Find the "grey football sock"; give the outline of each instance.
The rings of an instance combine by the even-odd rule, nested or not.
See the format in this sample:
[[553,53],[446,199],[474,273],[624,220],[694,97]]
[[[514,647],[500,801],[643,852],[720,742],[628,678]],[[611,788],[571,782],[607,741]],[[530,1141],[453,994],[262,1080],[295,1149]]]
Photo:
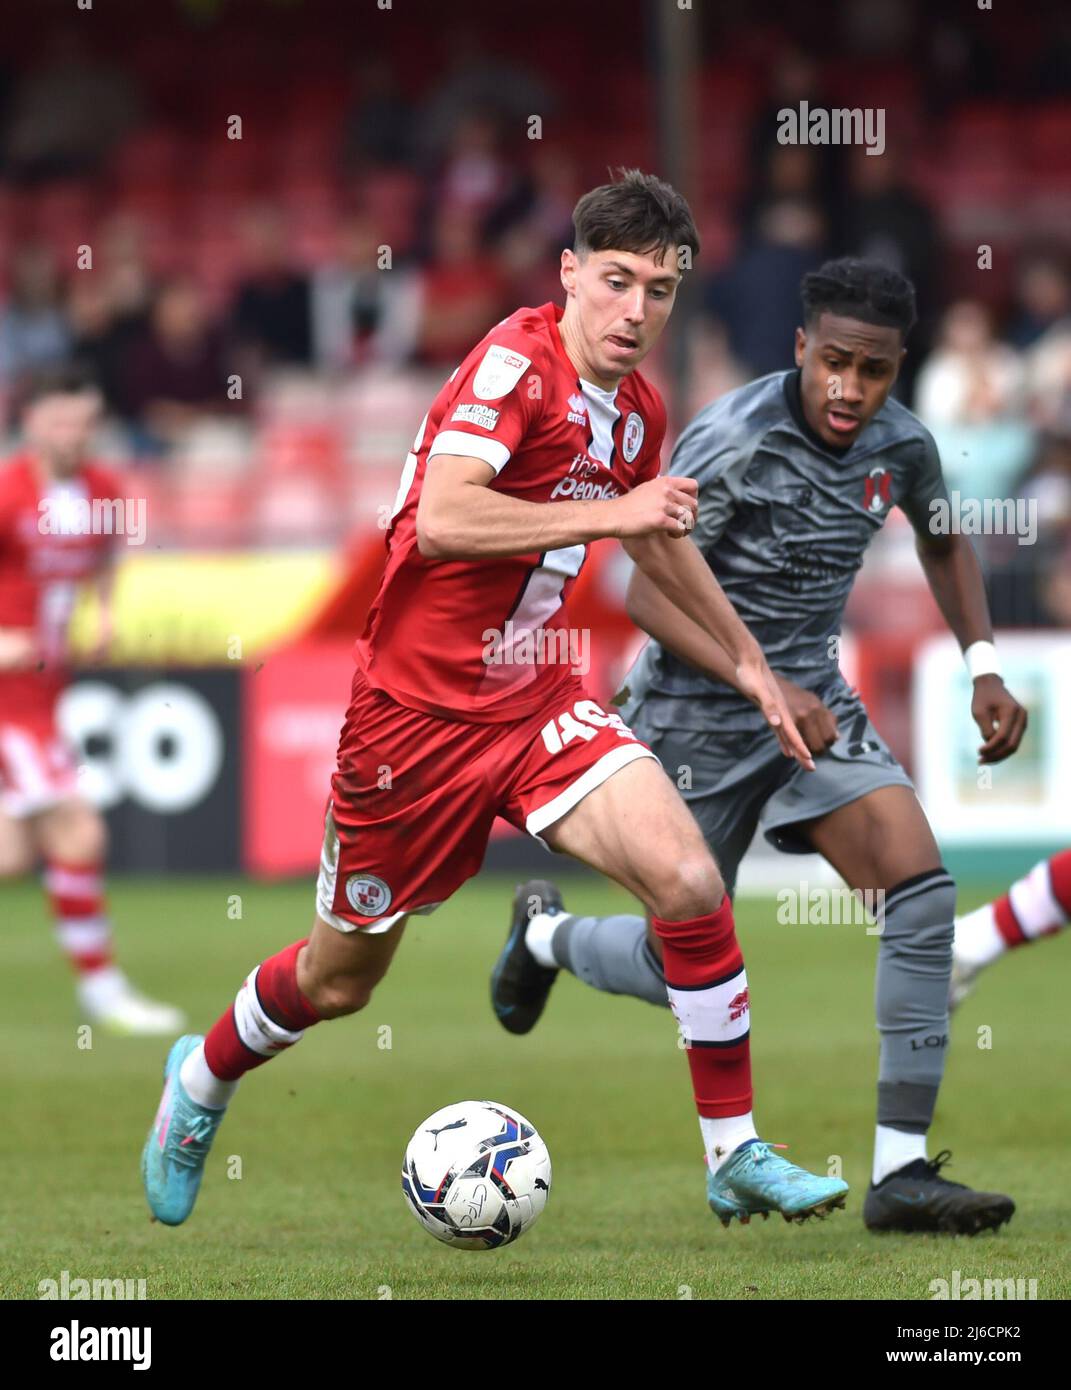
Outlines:
[[665,982],[660,963],[648,944],[645,920],[640,916],[623,914],[609,917],[573,917],[556,929],[550,946],[559,965],[592,987],[609,993],[630,995],[664,1007],[668,1006]]
[[880,1046],[877,1123],[908,1132],[925,1133],[931,1123],[948,1047],[948,983],[950,974],[956,891],[951,876],[942,868],[906,880],[885,894],[884,926],[879,945],[876,984],[876,1009]]

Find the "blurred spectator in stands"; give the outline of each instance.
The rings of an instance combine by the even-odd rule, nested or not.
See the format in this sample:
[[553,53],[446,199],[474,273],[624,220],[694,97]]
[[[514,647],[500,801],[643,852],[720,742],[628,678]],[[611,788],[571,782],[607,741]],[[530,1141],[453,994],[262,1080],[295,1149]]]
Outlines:
[[1025,367],[1021,353],[995,338],[989,309],[976,301],[960,301],[949,308],[938,326],[936,346],[918,372],[914,410],[933,432],[940,452],[948,485],[969,499],[1005,498],[1013,494],[1014,482],[1026,466],[1034,448],[1034,434],[1024,418]]
[[938,119],[962,102],[999,95],[1006,69],[999,36],[992,27],[972,22],[966,13],[952,14],[935,11],[918,29],[919,49],[915,59],[924,80],[927,108]]
[[69,24],[51,29],[44,61],[22,79],[14,91],[3,140],[4,161],[9,177],[28,183],[94,172],[137,119],[140,104],[127,72],[99,62],[89,52],[77,29]]
[[908,54],[908,47],[912,36],[913,20],[912,6],[904,0],[843,0],[837,23],[837,36],[852,57],[886,61]]
[[419,319],[419,277],[412,269],[388,262],[389,247],[382,247],[376,226],[367,218],[356,214],[340,224],[335,258],[314,273],[312,281],[312,339],[316,365],[323,370],[339,373],[360,364],[400,365],[407,361],[413,352]]
[[1036,461],[1020,488],[1020,495],[1036,499],[1040,538],[1057,541],[1064,547],[1071,539],[1071,398],[1069,398],[1061,415],[1053,421],[1051,430],[1041,437]]
[[150,452],[164,452],[168,446],[180,443],[188,431],[206,413],[240,414],[245,401],[228,399],[228,375],[234,365],[226,356],[222,332],[210,322],[201,289],[191,277],[177,277],[160,287],[147,330],[130,344],[124,364],[124,391],[127,409],[143,433],[139,443]]
[[1046,97],[1065,102],[1071,87],[1071,17],[1063,6],[1055,6],[1044,17],[1044,39],[1036,55],[1036,66],[1030,77],[1028,89],[1033,97]]
[[521,215],[531,196],[529,177],[517,159],[508,159],[502,148],[501,130],[497,118],[487,112],[472,110],[459,117],[448,145],[429,179],[425,201],[418,219],[418,253],[423,260],[435,254],[430,240],[431,230],[442,216],[460,218],[473,223],[481,243],[486,244],[493,235],[502,235]]
[[70,334],[61,308],[60,291],[54,258],[42,247],[25,247],[17,250],[12,259],[8,296],[0,315],[0,383],[8,389],[28,373],[63,360],[70,351]]
[[98,254],[92,271],[76,271],[68,285],[66,311],[71,330],[75,355],[91,369],[110,411],[124,417],[130,414],[125,391],[127,357],[132,343],[147,332],[153,289],[146,262],[143,229],[137,220],[120,214],[102,226],[93,240]]
[[118,319],[106,276],[98,271],[75,272],[69,284],[66,309],[72,335],[74,356],[79,362],[84,363],[99,387],[110,412],[122,411],[125,356],[130,336]]
[[841,150],[832,145],[783,145],[777,138],[782,123],[781,113],[786,110],[799,111],[801,102],[806,101],[812,107],[830,105],[818,65],[812,57],[799,49],[790,46],[774,60],[769,76],[768,96],[752,123],[748,168],[752,176],[740,212],[741,233],[746,238],[753,236],[757,218],[772,198],[780,196],[807,197],[815,200],[826,215],[839,203]]
[[433,227],[433,255],[420,274],[420,313],[416,344],[416,359],[424,365],[456,366],[479,340],[503,316],[517,306],[508,304],[506,282],[494,259],[482,251],[475,218],[442,209]]
[[708,283],[704,301],[707,313],[725,328],[730,351],[740,371],[749,378],[792,367],[794,332],[801,319],[800,282],[803,275],[823,261],[825,246],[825,222],[817,206],[806,199],[783,197],[766,204],[758,213],[755,234],[728,266]]
[[415,154],[414,115],[412,105],[400,91],[393,67],[385,55],[379,54],[361,61],[354,72],[355,94],[351,108],[345,119],[343,143],[343,166],[347,173],[360,173],[369,165],[388,167],[411,164]]
[[248,210],[242,225],[244,275],[237,287],[231,311],[231,332],[238,354],[239,369],[255,382],[264,369],[283,364],[308,365],[312,356],[311,292],[308,278],[292,266],[285,223],[280,211],[267,205]]
[[1071,315],[1059,320],[1033,344],[1026,354],[1026,386],[1030,419],[1041,429],[1056,428],[1066,419],[1071,408]]
[[495,244],[496,256],[508,286],[508,299],[511,304],[537,305],[561,298],[560,255],[562,249],[571,246],[573,237],[572,212],[580,190],[576,163],[564,149],[540,146],[534,154],[526,196],[504,219],[505,229],[501,231],[494,219],[486,228],[487,235]]
[[984,424],[1022,409],[1024,369],[1021,357],[1012,347],[995,339],[989,310],[975,301],[961,301],[947,310],[939,327],[936,346],[918,374],[915,410],[928,426]]
[[1066,259],[1059,250],[1036,250],[1024,256],[1018,267],[1016,278],[1016,304],[1007,333],[1008,340],[1017,347],[1028,348],[1062,320],[1071,320],[1071,280]]
[[155,296],[155,288],[148,264],[146,227],[134,216],[121,213],[106,221],[98,232],[96,240],[101,245],[98,266],[105,276],[116,322],[128,329],[145,328]]
[[936,273],[939,252],[938,223],[929,205],[913,191],[904,177],[901,154],[891,143],[880,156],[868,155],[864,148],[854,147],[850,153],[848,184],[844,208],[837,222],[837,254],[849,254],[878,260],[906,275],[915,284],[919,321],[912,331],[908,355],[902,366],[897,393],[909,400],[920,363],[930,349],[936,314]]
[[458,126],[465,123],[475,111],[484,114],[496,127],[501,121],[520,138],[524,138],[527,119],[536,114],[546,123],[558,109],[552,90],[532,70],[517,63],[515,46],[512,52],[496,51],[493,35],[483,23],[455,16],[444,32],[449,51],[440,69],[442,76],[421,112],[417,143],[424,157],[436,155],[455,139]]
[[989,541],[990,562],[987,574],[994,624],[1012,626],[1071,626],[1071,397],[1067,398],[1062,414],[1054,418],[1050,429],[1040,437],[1036,457],[1015,493],[1034,505],[1037,525],[1036,543],[1023,548],[1011,536]]

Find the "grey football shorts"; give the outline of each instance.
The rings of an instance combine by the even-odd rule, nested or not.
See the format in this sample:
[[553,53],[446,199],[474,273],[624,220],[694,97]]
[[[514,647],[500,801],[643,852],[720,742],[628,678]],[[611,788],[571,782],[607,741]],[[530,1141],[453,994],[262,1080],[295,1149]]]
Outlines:
[[[649,701],[631,702],[622,711],[634,733],[652,749],[693,813],[717,861],[729,894],[733,893],[739,865],[758,827],[772,846],[786,853],[805,854],[815,852],[795,827],[853,801],[883,786],[913,784],[875,729],[860,698],[842,681],[830,690],[818,692],[837,718],[839,735],[835,744],[816,759],[813,773],[783,755],[774,732],[765,726],[744,732],[660,726],[672,725],[674,701],[659,699],[655,715]],[[687,701],[691,724],[700,702]]]

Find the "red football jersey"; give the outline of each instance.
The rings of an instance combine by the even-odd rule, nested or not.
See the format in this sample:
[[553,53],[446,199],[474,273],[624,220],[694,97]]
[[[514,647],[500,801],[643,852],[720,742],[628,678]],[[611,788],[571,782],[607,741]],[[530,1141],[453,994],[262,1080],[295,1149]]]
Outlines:
[[539,308],[522,308],[496,326],[469,354],[436,396],[407,457],[387,534],[387,565],[354,656],[369,682],[401,704],[455,720],[491,723],[514,721],[552,702],[576,665],[564,605],[586,556],[584,544],[504,558],[444,562],[420,556],[414,522],[428,459],[438,454],[476,456],[494,468],[491,489],[532,502],[613,498],[658,475],[666,417],[660,395],[635,371],[610,392],[579,378],[557,331],[563,309],[549,302]]
[[92,516],[92,503],[123,496],[118,481],[110,472],[92,463],[83,464],[71,478],[51,481],[40,477],[29,456],[19,455],[0,470],[0,626],[34,631],[38,645],[38,667],[32,670],[0,671],[0,720],[17,721],[24,718],[39,724],[51,718],[53,703],[67,680],[68,628],[80,584],[103,571],[116,538],[110,534],[95,534],[82,518]]

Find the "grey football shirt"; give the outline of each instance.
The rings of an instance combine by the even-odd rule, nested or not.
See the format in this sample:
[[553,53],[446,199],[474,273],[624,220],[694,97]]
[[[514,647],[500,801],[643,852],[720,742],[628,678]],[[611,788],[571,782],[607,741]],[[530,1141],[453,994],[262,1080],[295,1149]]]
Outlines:
[[[928,534],[931,501],[947,496],[936,445],[929,431],[907,408],[890,398],[850,447],[839,451],[826,445],[806,424],[800,400],[798,370],[769,375],[728,393],[702,410],[680,436],[668,472],[699,481],[699,510],[694,539],[733,606],[758,640],[772,670],[816,692],[838,676],[835,645],[849,591],[868,544],[895,505],[901,507],[917,531]],[[746,729],[762,725],[762,714],[729,686],[705,676],[651,640],[626,678],[631,698],[645,698],[645,713],[656,727]]]

